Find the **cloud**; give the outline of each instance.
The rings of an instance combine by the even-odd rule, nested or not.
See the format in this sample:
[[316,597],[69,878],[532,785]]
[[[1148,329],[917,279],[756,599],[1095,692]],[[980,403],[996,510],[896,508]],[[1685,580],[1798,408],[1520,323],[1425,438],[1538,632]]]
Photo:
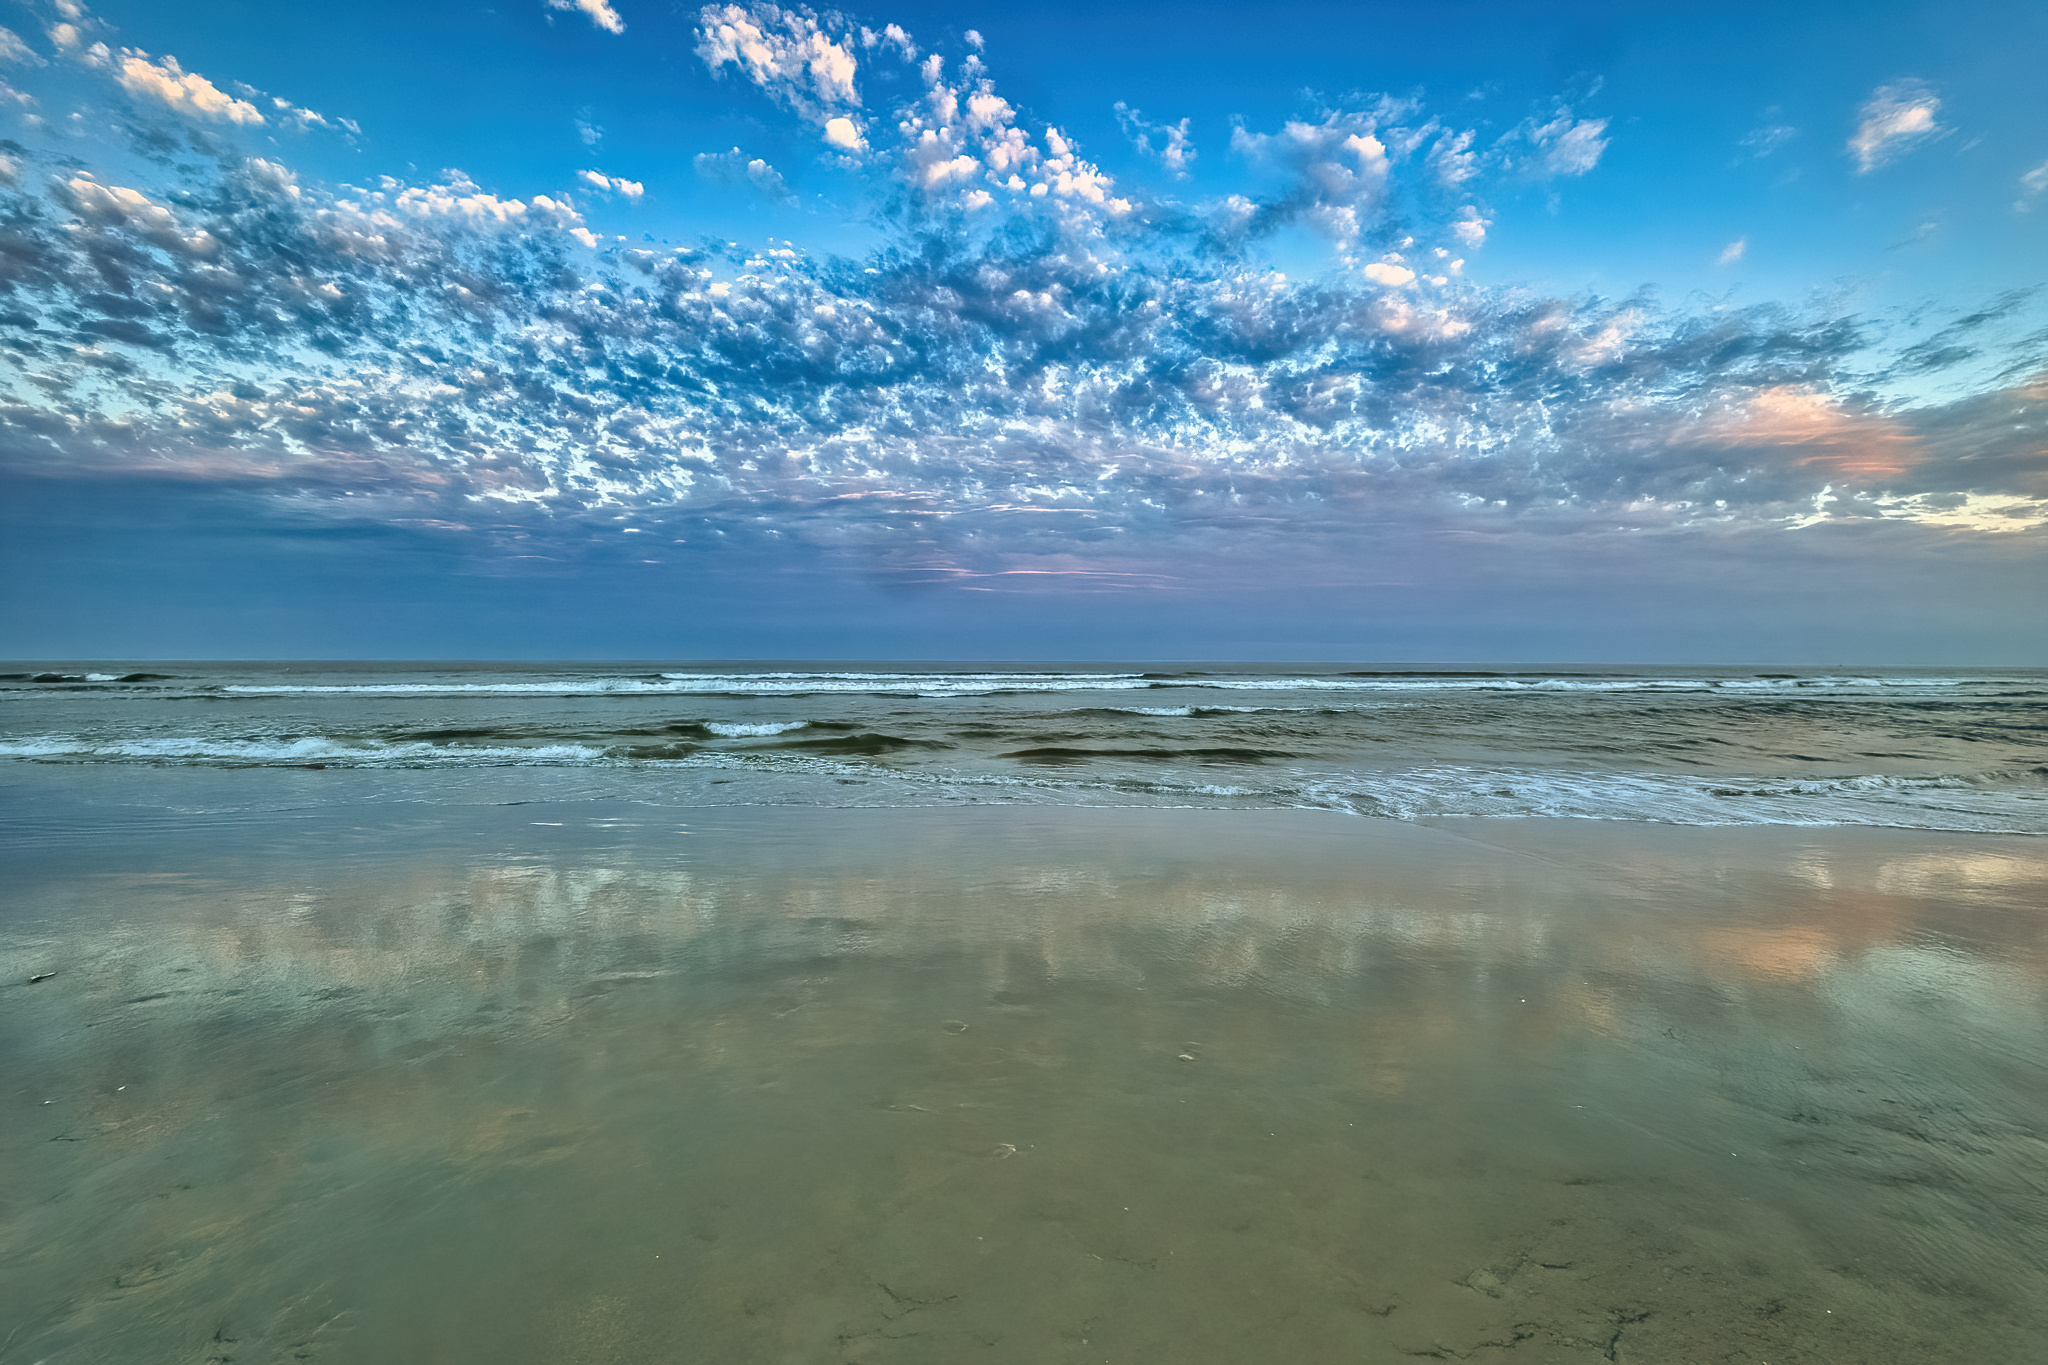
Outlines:
[[[1197,157],[1190,138],[1190,119],[1184,117],[1176,124],[1150,124],[1145,121],[1140,113],[1119,100],[1114,107],[1120,127],[1141,154],[1158,157],[1169,173],[1178,178],[1187,178],[1189,164]],[[1160,140],[1156,148],[1152,140],[1155,136]]]
[[199,117],[243,125],[261,125],[267,121],[252,103],[227,95],[201,74],[184,72],[175,58],[167,55],[159,62],[151,62],[148,53],[133,49],[122,49],[114,59],[120,84],[134,94],[159,100],[170,108]]
[[1919,442],[1900,422],[1863,406],[1852,407],[1811,386],[1775,385],[1747,395],[1734,410],[1707,420],[1700,431],[1703,438],[1731,450],[1769,450],[1783,452],[1797,467],[1823,470],[1830,480],[1861,484],[1887,484],[1927,458]]
[[[1798,130],[1790,125],[1775,123],[1765,123],[1752,130],[1741,139],[1738,145],[1748,150],[1753,158],[1761,159],[1769,156],[1797,136]],[[1768,114],[1777,113],[1774,108]]]
[[294,105],[281,97],[267,96],[260,90],[235,82],[232,87],[237,94],[250,101],[267,100],[275,116],[284,123],[302,130],[313,128],[340,129],[352,136],[360,135],[360,129],[354,120],[343,118],[331,120],[315,111]]
[[2017,211],[2028,211],[2039,197],[2048,190],[2048,160],[2044,160],[2041,164],[2024,173],[2019,177],[2020,195],[2014,206]]
[[1393,136],[1392,146],[1381,136],[1384,124],[1404,111],[1398,103],[1384,101],[1364,111],[1329,111],[1319,123],[1290,119],[1278,134],[1257,134],[1240,126],[1233,131],[1232,149],[1249,159],[1287,170],[1296,179],[1294,189],[1282,200],[1266,206],[1261,215],[1270,224],[1299,217],[1324,232],[1342,251],[1353,248],[1384,208],[1394,163],[1414,142],[1405,127]]
[[624,22],[608,0],[546,0],[548,8],[559,11],[580,12],[589,17],[594,26],[612,34],[622,34],[625,30]]
[[[272,147],[164,164],[155,181],[19,151],[0,272],[0,466],[48,478],[179,479],[245,490],[309,520],[459,522],[536,545],[623,513],[682,537],[778,537],[899,566],[942,563],[975,572],[1203,545],[1345,547],[1393,522],[1566,534],[1788,531],[1820,523],[1919,521],[1953,535],[2048,522],[2048,461],[2036,434],[2048,408],[2040,344],[1999,339],[2016,302],[1929,322],[1910,346],[1835,306],[1732,308],[1483,288],[1460,278],[1452,254],[1487,239],[1487,184],[1520,180],[1566,145],[1583,161],[1602,127],[1562,112],[1486,150],[1404,100],[1376,100],[1232,137],[1245,174],[1264,188],[1183,209],[1124,192],[1058,129],[1033,124],[975,68],[779,10],[739,12],[772,51],[757,62],[723,6],[732,51],[713,70],[769,73],[762,90],[811,135],[859,109],[871,154],[846,169],[866,184],[882,243],[857,259],[813,258],[784,245],[606,246],[569,201],[464,176],[334,186],[292,169]],[[1289,279],[1247,246],[1292,222],[1325,231],[1349,269]],[[888,61],[909,91],[890,108],[860,109],[852,70],[818,84],[820,44]],[[705,177],[787,198],[776,168],[737,149],[694,159]],[[1880,398],[1961,366],[1992,377],[1947,404]],[[577,183],[616,194],[632,183],[592,168]]]
[[867,143],[852,120],[843,116],[827,120],[823,129],[823,140],[829,145],[846,152],[858,152],[866,149]]
[[[949,78],[945,55],[935,52],[915,61],[918,50],[905,33],[856,27],[835,12],[820,16],[767,4],[729,5],[703,8],[696,52],[714,75],[737,69],[775,102],[815,125],[825,146],[839,153],[876,153],[923,213],[980,212],[997,205],[1056,216],[1075,225],[1130,214],[1134,201],[1116,192],[1114,178],[1080,154],[1078,146],[1059,129],[1047,127],[1034,134],[1019,125],[1017,110],[997,92],[977,54],[957,62],[958,76]],[[899,82],[914,76],[923,92],[900,102],[889,119],[863,115],[855,48],[902,62],[888,74]]]
[[1609,123],[1604,119],[1576,119],[1570,107],[1560,106],[1550,118],[1540,121],[1531,117],[1500,140],[1512,164],[1525,174],[1538,178],[1585,175],[1595,168],[1610,142],[1603,135]]
[[722,184],[731,185],[746,182],[774,201],[795,198],[783,176],[764,159],[750,158],[736,146],[728,152],[716,154],[699,153],[692,162],[699,175]]
[[44,59],[32,49],[13,31],[0,26],[0,62],[32,66],[41,66],[46,64]]
[[1907,81],[1878,88],[1861,108],[1857,127],[1846,148],[1856,160],[1858,173],[1867,173],[1945,132],[1936,119],[1942,101],[1924,84],[1917,81]]
[[1429,163],[1438,182],[1445,188],[1454,190],[1480,173],[1479,155],[1471,150],[1476,134],[1473,129],[1453,134],[1446,133],[1436,140],[1429,154]]
[[822,22],[807,11],[784,10],[773,4],[703,6],[696,53],[715,75],[732,66],[759,88],[806,119],[822,125],[842,117],[843,111],[861,104],[856,82],[858,63],[852,51],[859,35],[843,28],[845,20],[830,14]]
[[585,147],[596,147],[602,141],[604,130],[589,119],[586,112],[573,120],[579,139]]
[[603,193],[616,193],[633,200],[639,200],[644,194],[644,185],[640,182],[626,180],[622,178],[608,176],[601,172],[592,170],[579,170],[576,174],[578,179],[593,189]]
[[921,52],[909,34],[897,24],[891,23],[878,32],[864,26],[859,30],[863,48],[872,49],[886,44],[893,47],[905,62],[916,62]]
[[1717,264],[1724,265],[1734,264],[1742,259],[1746,253],[1747,245],[1746,238],[1738,238],[1731,242],[1723,248],[1716,258]]

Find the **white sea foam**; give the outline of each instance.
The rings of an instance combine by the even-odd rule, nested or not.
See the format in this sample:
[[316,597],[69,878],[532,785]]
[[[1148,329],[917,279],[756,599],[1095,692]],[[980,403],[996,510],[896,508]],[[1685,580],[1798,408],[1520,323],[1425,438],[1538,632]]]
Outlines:
[[705,729],[717,736],[729,738],[750,738],[771,736],[806,728],[811,723],[805,720],[788,722],[755,724],[712,722],[706,724]]
[[[462,696],[471,695],[574,696],[581,695],[707,695],[785,696],[823,693],[911,695],[929,697],[1090,691],[1199,690],[1274,692],[1397,693],[1432,692],[1595,693],[1669,692],[1746,695],[1878,694],[1951,689],[1995,680],[1960,677],[1898,677],[1827,675],[1774,678],[1611,675],[1583,676],[1508,675],[1458,676],[1411,674],[1350,677],[1321,674],[1235,674],[1164,676],[1133,673],[927,673],[774,671],[742,673],[663,673],[658,675],[557,677],[479,682],[452,680],[283,684],[231,683],[219,690],[234,695]],[[1141,713],[1172,714],[1179,708],[1156,708]]]
[[2048,833],[2048,789],[2034,773],[2014,772],[1909,777],[1863,774],[1824,779],[1760,779],[1745,781],[1656,773],[1610,773],[1441,766],[1353,775],[1315,774],[1295,788],[1304,801],[1369,815],[1406,819],[1438,817],[1537,817],[1651,821],[1694,825],[1769,824],[1810,825],[1858,824],[2019,833]]
[[525,763],[586,764],[604,760],[605,750],[588,745],[562,744],[523,746],[453,746],[421,742],[351,742],[323,736],[253,740],[195,737],[102,741],[66,736],[40,736],[0,740],[0,758],[65,759],[76,761],[181,761],[195,763],[285,764],[315,762],[394,766],[500,765]]
[[[1346,770],[1291,768],[1259,771],[1256,779],[1217,784],[1159,769],[1136,773],[1094,767],[1069,773],[971,771],[939,767],[886,767],[850,760],[740,749],[655,759],[624,758],[591,744],[477,745],[349,740],[317,735],[257,740],[193,736],[114,740],[44,734],[0,740],[0,758],[80,762],[132,762],[197,766],[314,764],[370,768],[571,767],[649,774],[725,773],[756,783],[800,783],[773,789],[776,802],[881,804],[988,799],[1087,804],[1214,804],[1327,809],[1391,819],[1547,817],[1688,824],[1876,825],[1979,832],[2048,834],[2048,783],[2038,768],[1913,776],[1850,774],[1826,778],[1778,778],[1446,765]],[[797,725],[727,726],[735,731],[782,733]],[[747,785],[711,797],[745,802]],[[857,799],[841,782],[854,781],[866,789]],[[701,799],[682,790],[667,799]]]

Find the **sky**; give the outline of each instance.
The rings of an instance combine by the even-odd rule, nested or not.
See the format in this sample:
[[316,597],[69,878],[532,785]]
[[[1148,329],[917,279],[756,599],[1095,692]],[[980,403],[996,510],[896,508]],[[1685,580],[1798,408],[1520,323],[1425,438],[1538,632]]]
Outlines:
[[2019,3],[893,5],[872,11],[580,0],[284,6],[222,0],[4,0],[0,27],[0,656],[34,658],[1199,659],[2048,664],[2048,51],[2048,7]]

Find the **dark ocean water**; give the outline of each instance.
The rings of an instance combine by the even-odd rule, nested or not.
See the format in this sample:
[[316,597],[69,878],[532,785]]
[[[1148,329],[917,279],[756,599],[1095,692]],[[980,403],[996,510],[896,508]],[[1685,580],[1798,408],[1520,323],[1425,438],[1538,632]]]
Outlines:
[[[661,805],[909,806],[986,803],[1336,809],[1385,818],[1557,816],[1702,824],[1866,824],[1955,831],[2048,833],[2048,670],[1354,668],[1333,665],[643,664],[103,664],[24,667],[0,678],[0,757],[14,764],[368,770],[389,774],[374,789],[388,800],[621,798]],[[231,784],[207,783],[208,800],[233,800]]]

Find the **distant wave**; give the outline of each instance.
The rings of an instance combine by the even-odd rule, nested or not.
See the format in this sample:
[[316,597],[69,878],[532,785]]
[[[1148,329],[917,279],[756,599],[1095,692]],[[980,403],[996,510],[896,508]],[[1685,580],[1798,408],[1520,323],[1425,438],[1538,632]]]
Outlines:
[[528,746],[457,746],[424,741],[353,741],[321,736],[259,740],[184,737],[99,741],[64,736],[0,739],[0,758],[40,760],[158,762],[203,764],[302,765],[311,763],[386,767],[514,764],[521,763],[590,764],[604,761],[608,755],[604,748],[578,744],[547,744]]
[[[784,739],[811,727],[795,723],[724,726],[730,746],[687,741],[656,745],[551,742],[478,744],[308,736],[249,739],[178,737],[108,741],[56,734],[0,741],[0,758],[43,762],[414,769],[535,766],[602,769],[698,782],[717,772],[722,803],[748,800],[749,780],[802,777],[809,786],[775,789],[778,803],[844,804],[843,782],[869,788],[860,804],[927,804],[962,800],[1076,804],[1215,805],[1339,810],[1366,817],[1400,819],[1549,817],[1686,824],[1880,825],[1940,830],[2048,834],[2048,764],[1918,776],[1847,774],[1818,778],[1780,778],[1439,764],[1345,771],[1292,766],[1285,751],[1215,746],[1170,747],[1042,745],[1001,755],[1020,767],[1010,772],[963,769],[920,761],[907,767],[869,761],[951,746],[832,724],[818,738]],[[689,805],[706,793],[690,788],[652,791],[651,798]],[[1218,767],[1234,769],[1232,781],[1219,782],[1207,775]]]
[[[543,696],[616,695],[796,696],[822,694],[895,695],[929,697],[1100,691],[1187,691],[1381,693],[1497,691],[1501,692],[1616,693],[1657,692],[1757,695],[1926,692],[2003,682],[1966,676],[1911,678],[1858,675],[1767,675],[1736,677],[1473,673],[1234,674],[1172,675],[1133,673],[904,673],[834,671],[586,676],[477,682],[454,680],[328,683],[226,683],[217,689],[224,694],[254,696],[305,695],[408,696],[510,695]],[[1161,707],[1147,713],[1170,714],[1179,709]]]

